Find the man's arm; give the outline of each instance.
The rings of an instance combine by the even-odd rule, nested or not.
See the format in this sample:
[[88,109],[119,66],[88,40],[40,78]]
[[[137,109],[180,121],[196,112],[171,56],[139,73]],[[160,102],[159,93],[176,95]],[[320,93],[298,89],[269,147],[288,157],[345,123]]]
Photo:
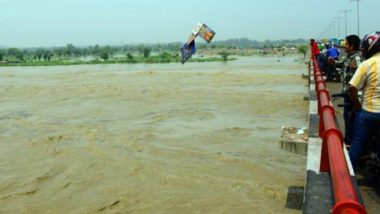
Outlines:
[[342,61],[336,60],[331,57],[328,57],[328,62],[330,65],[334,65],[335,63],[336,68],[341,68],[341,70],[344,66],[344,60]]
[[350,84],[349,89],[350,93],[350,97],[354,105],[353,107],[355,111],[356,110],[361,109],[361,104],[359,100],[358,93],[358,89]]
[[361,64],[361,60],[360,56],[355,56],[355,58],[350,61],[350,67],[352,71],[353,69],[353,71],[357,69],[357,67]]

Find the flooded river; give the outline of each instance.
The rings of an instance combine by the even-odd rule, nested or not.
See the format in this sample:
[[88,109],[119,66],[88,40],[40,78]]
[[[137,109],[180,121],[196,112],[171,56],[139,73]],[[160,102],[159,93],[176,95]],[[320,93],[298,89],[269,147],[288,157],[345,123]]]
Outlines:
[[246,57],[233,62],[191,63],[186,64],[86,65],[46,67],[0,67],[0,213],[300,213],[299,210],[285,208],[288,186],[304,186],[306,157],[284,151],[279,149],[278,143],[282,125],[300,127],[307,126],[308,103],[302,99],[307,93],[307,83],[300,75],[306,71],[306,65],[294,61],[294,57],[279,58],[269,57]]

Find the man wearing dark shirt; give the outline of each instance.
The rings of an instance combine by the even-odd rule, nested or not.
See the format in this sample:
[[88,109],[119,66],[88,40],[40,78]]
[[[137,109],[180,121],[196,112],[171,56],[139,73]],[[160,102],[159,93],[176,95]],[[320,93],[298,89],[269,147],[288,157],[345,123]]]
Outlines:
[[343,113],[345,125],[345,135],[344,140],[346,145],[351,145],[351,140],[352,138],[354,117],[353,112],[353,103],[350,98],[349,89],[348,91],[349,86],[349,82],[353,76],[357,68],[362,62],[362,58],[359,50],[360,44],[360,38],[356,35],[350,35],[346,37],[345,46],[345,51],[348,55],[341,61],[334,62],[337,68],[341,68],[343,72],[341,82],[342,80],[342,93],[344,100],[344,109]]

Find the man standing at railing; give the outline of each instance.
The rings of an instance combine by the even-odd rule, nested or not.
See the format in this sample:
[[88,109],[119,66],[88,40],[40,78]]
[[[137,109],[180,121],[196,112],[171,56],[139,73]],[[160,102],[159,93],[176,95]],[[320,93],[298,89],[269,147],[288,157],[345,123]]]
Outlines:
[[[376,32],[365,36],[361,43],[361,49],[363,57],[365,60],[358,68],[350,82],[350,88],[349,88],[352,100],[354,104],[354,110],[356,110],[355,119],[353,127],[352,145],[349,153],[352,165],[356,169],[358,161],[371,134],[374,134],[377,140],[380,141],[380,32]],[[363,88],[363,100],[362,105],[359,101],[358,96],[358,90]]]
[[313,56],[313,54],[316,58],[319,64],[320,64],[320,59],[321,61],[320,57],[321,53],[320,55],[320,51],[317,44],[314,39],[310,39],[311,52],[311,56]]
[[338,96],[343,96],[344,102],[344,108],[343,115],[345,126],[345,133],[344,140],[346,145],[351,145],[352,132],[354,115],[353,114],[353,103],[350,98],[348,89],[349,85],[349,82],[353,76],[356,70],[361,63],[362,59],[359,49],[360,45],[360,38],[356,35],[350,35],[346,37],[345,44],[345,51],[348,55],[341,61],[333,61],[336,67],[342,69],[343,72],[341,80],[342,82],[342,94]]

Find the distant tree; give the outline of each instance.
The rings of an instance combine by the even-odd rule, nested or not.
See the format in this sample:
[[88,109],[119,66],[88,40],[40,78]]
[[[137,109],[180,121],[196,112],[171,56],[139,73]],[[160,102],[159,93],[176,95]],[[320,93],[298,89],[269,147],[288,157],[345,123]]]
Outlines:
[[57,57],[61,57],[64,56],[65,52],[64,48],[55,48],[54,50],[53,48],[54,55],[59,56]]
[[145,47],[143,51],[143,54],[145,58],[148,58],[149,57],[152,50],[151,48],[147,47]]
[[176,52],[173,57],[174,57],[176,61],[177,63],[180,59],[180,54],[177,52]]
[[49,63],[51,59],[53,55],[53,53],[51,51],[47,50],[45,51],[44,51],[43,55],[44,61],[49,61]]
[[97,44],[94,46],[93,53],[95,56],[99,56],[100,54],[100,48],[98,44]]
[[7,53],[9,56],[13,56],[23,61],[23,54],[19,49],[15,48],[9,48],[7,52]]
[[298,52],[304,55],[304,60],[306,57],[307,49],[308,49],[307,45],[300,45],[298,48]]
[[198,45],[198,49],[207,49],[208,45],[207,47],[207,44],[204,44],[202,43]]
[[72,44],[67,44],[66,47],[66,51],[65,51],[67,56],[78,56],[80,55],[80,51],[79,48],[76,47]]
[[31,59],[31,51],[26,49],[24,49],[20,52],[22,52],[22,55],[23,61],[28,61],[29,59],[30,57]]
[[172,57],[170,53],[166,52],[164,52],[160,54],[160,57],[163,58],[171,58]]
[[109,59],[109,53],[105,50],[103,50],[100,54],[100,58],[101,58],[106,61],[107,60]]
[[166,62],[170,62],[172,57],[172,56],[171,54],[167,52],[164,52],[160,54],[160,59],[161,57],[160,62],[164,63]]
[[114,54],[115,50],[114,48],[108,45],[102,48],[104,52],[105,51],[110,55],[108,56],[112,56]]
[[219,52],[218,55],[220,55],[222,57],[223,61],[227,61],[229,56],[232,55],[226,51],[221,51],[223,52]]
[[80,48],[79,51],[80,55],[85,56],[87,56],[91,54],[91,52],[90,47],[83,47],[85,48]]
[[128,53],[126,55],[128,60],[133,60],[134,58],[132,54]]
[[1,62],[4,58],[4,54],[2,50],[0,50],[0,60]]
[[45,51],[43,48],[40,48],[36,50],[34,54],[34,58],[38,60],[39,61],[43,58]]

